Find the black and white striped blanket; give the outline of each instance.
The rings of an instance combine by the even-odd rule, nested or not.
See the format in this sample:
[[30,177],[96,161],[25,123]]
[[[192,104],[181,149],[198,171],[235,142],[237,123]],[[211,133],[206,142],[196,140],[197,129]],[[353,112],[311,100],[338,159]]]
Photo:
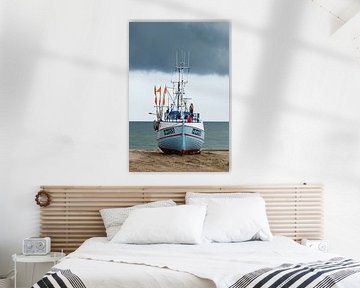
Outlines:
[[[360,262],[351,259],[339,258],[334,258],[327,261],[319,261],[310,263],[296,264],[284,264],[275,268],[264,268],[250,273],[243,276],[228,288],[327,288],[336,287],[337,283],[349,276],[360,272]],[[32,286],[32,288],[86,288],[82,280],[68,269],[64,270],[54,268],[45,275],[42,279]]]
[[334,258],[327,261],[320,261],[302,264],[284,264],[275,268],[268,268],[257,270],[243,276],[228,288],[311,288],[330,288],[335,286],[339,282],[349,276],[360,272],[360,262],[351,259],[339,258]]
[[64,270],[58,269],[53,268],[52,270],[47,273],[44,277],[31,287],[34,288],[59,288],[57,287],[64,288],[86,288],[86,287],[82,281],[78,276],[74,274],[68,269]]

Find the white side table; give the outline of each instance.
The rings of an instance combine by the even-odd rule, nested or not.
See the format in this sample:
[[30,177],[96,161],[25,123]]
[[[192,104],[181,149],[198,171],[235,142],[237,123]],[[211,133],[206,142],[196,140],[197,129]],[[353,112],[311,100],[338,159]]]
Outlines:
[[[16,254],[12,255],[12,258],[14,262],[15,277],[14,278],[14,288],[18,287],[17,286],[17,263],[32,263],[34,264],[39,263],[52,262],[55,266],[61,258],[65,257],[65,253],[55,252],[50,252],[49,254],[43,255],[33,256],[29,256],[21,254]],[[33,285],[34,267],[32,269],[31,285]]]

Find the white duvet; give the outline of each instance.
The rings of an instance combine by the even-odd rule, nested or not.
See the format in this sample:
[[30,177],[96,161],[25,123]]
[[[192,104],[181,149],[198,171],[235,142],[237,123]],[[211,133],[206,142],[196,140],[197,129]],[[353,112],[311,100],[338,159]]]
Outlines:
[[[104,238],[92,238],[86,241],[77,250],[66,257],[54,267],[61,269],[69,269],[81,278],[87,288],[97,287],[146,288],[161,288],[170,287],[174,288],[187,287],[200,288],[209,287],[227,288],[243,275],[256,270],[267,267],[275,267],[285,263],[305,263],[320,260],[326,260],[338,256],[335,255],[312,250],[297,243],[285,237],[274,237],[273,241],[256,241],[237,243],[208,243],[197,245],[176,245],[170,244],[148,245],[113,244],[109,242]],[[360,288],[360,272],[344,279],[333,287]]]

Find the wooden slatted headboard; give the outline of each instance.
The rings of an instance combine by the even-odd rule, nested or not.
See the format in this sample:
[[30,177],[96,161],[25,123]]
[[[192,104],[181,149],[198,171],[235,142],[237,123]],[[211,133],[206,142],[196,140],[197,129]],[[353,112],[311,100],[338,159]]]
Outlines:
[[270,186],[42,186],[41,188],[51,195],[51,204],[41,209],[41,237],[48,236],[52,238],[52,250],[57,251],[72,252],[87,238],[98,236],[105,236],[105,229],[98,209],[114,207],[126,207],[138,204],[167,199],[172,199],[179,204],[183,204],[186,191],[211,193],[226,192],[259,192],[266,201],[267,211],[271,229],[274,235],[282,235],[290,237],[296,241],[306,238],[311,239],[322,239],[323,210],[322,205],[322,187],[318,185],[275,185]]

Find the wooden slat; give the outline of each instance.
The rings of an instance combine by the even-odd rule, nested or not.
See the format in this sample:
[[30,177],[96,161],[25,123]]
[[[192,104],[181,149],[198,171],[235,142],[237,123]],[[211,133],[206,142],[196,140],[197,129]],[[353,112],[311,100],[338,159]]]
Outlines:
[[218,186],[44,186],[40,187],[51,195],[51,204],[47,207],[41,208],[41,221],[40,226],[41,236],[52,236],[52,249],[59,252],[62,248],[66,253],[72,252],[88,238],[93,237],[106,236],[99,210],[103,208],[128,207],[153,201],[172,199],[179,204],[184,204],[186,192],[221,193],[250,192],[260,193],[265,200],[267,208],[267,213],[271,229],[274,235],[284,235],[298,241],[304,238],[321,239],[322,235],[323,214],[322,207],[322,186],[314,184],[298,185],[270,185]]

